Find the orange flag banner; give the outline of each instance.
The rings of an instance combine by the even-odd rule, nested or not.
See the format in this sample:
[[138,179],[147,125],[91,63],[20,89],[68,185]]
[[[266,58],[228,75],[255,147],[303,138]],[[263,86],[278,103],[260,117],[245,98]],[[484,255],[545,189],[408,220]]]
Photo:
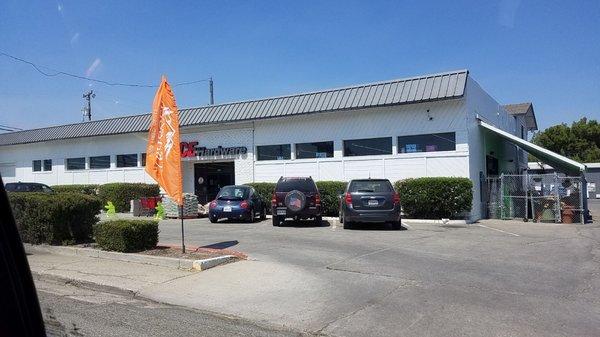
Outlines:
[[163,76],[161,82],[154,99],[152,113],[152,119],[149,131],[146,158],[146,172],[157,181],[158,184],[163,188],[167,195],[179,205],[182,205],[182,181],[181,164],[179,118],[175,98],[170,86],[167,81],[165,76]]

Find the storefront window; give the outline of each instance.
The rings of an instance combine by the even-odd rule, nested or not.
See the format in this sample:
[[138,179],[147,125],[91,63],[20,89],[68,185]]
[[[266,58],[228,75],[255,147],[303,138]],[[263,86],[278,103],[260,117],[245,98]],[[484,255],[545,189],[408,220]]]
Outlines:
[[84,156],[79,158],[67,158],[66,161],[66,169],[69,170],[81,170],[85,169],[85,160]]
[[291,158],[291,144],[282,144],[280,145],[275,145],[257,146],[257,160],[285,160]]
[[33,160],[32,163],[32,168],[34,172],[38,172],[41,171],[41,160]]
[[52,160],[50,159],[46,159],[44,160],[43,161],[43,170],[46,171],[52,171]]
[[123,155],[117,155],[117,167],[137,167],[137,154],[125,154]]
[[110,156],[106,155],[108,156],[102,156],[90,157],[90,169],[103,169],[110,168]]
[[142,167],[145,167],[146,165],[146,153],[142,153],[141,156],[141,163]]
[[333,157],[333,151],[334,145],[333,141],[329,141],[325,142],[305,143],[296,144],[296,159],[317,158],[322,158]]
[[356,156],[379,155],[392,154],[392,137],[384,137],[382,138],[356,139],[357,140],[344,140],[344,156]]
[[454,131],[449,133],[442,133],[418,135],[406,136],[402,136],[398,137],[398,153],[432,152],[441,151],[452,151],[456,149],[455,135]]

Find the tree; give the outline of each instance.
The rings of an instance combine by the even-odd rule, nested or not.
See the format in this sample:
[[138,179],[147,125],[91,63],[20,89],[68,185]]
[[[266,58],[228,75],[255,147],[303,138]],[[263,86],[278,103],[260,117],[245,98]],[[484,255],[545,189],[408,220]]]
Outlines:
[[584,117],[578,121],[574,122],[569,126],[564,123],[550,127],[534,135],[532,142],[554,152],[555,152],[582,163],[596,162],[600,162],[600,124],[595,120],[589,120]]

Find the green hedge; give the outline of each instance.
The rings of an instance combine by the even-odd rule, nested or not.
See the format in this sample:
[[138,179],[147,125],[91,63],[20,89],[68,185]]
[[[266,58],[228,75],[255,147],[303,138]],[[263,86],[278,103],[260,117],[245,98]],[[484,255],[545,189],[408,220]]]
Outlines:
[[260,197],[263,202],[267,207],[267,213],[270,214],[271,212],[271,203],[272,195],[275,189],[276,183],[262,182],[255,183],[250,183],[244,184],[248,186],[252,186]]
[[72,185],[55,185],[51,187],[55,192],[62,193],[64,192],[79,193],[96,196],[98,192],[99,185],[95,184],[76,184]]
[[406,217],[411,218],[429,219],[452,218],[458,218],[463,213],[471,210],[473,194],[472,193],[473,183],[467,178],[443,177],[427,177],[423,178],[409,179],[397,181],[394,185],[400,195],[402,208]]
[[97,216],[102,208],[102,203],[99,198],[78,193],[58,193],[54,194],[40,193],[8,193],[15,220],[23,241],[35,244],[45,243],[55,245],[89,242],[92,237],[93,226],[98,220]]
[[134,220],[123,219],[119,220],[113,220],[101,222],[94,226],[94,237],[96,242],[102,249],[111,251],[126,252],[137,252],[149,249],[155,248],[158,241],[158,222],[151,220]]
[[[315,183],[320,192],[323,208],[323,215],[338,216],[338,195],[343,193],[347,183],[339,181],[319,181]],[[254,187],[258,194],[268,207],[268,211],[270,212],[270,208],[272,195],[275,189],[276,183],[260,182],[256,183],[249,183],[245,185]]]
[[339,181],[320,181],[316,182],[316,184],[320,192],[323,212],[323,215],[328,216],[338,216],[339,212],[339,195],[343,193],[347,185],[347,182]]
[[134,199],[138,199],[142,197],[152,197],[159,196],[160,190],[159,186],[156,184],[132,183],[110,183],[108,184],[100,185],[98,189],[98,195],[105,205],[110,200],[115,206],[116,212],[129,212],[130,208],[130,200]]

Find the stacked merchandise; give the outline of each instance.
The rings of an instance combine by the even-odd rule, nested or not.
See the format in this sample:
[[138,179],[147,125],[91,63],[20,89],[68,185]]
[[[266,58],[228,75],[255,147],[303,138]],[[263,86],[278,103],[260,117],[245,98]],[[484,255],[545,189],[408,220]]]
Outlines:
[[[183,217],[185,218],[198,216],[198,199],[195,194],[183,193]],[[163,199],[163,205],[166,217],[171,218],[179,218],[179,206],[170,198],[165,196]]]

